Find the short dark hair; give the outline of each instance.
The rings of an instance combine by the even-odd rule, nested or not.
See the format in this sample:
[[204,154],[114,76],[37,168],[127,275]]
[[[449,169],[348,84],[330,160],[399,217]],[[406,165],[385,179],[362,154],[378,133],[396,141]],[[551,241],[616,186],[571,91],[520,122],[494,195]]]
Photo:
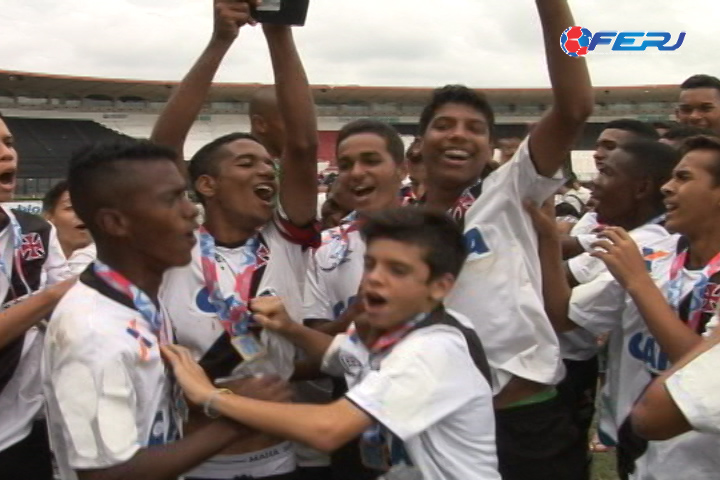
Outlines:
[[422,156],[419,151],[417,151],[416,147],[421,141],[420,137],[415,137],[406,150],[405,156],[409,163],[413,164],[417,164],[422,162]]
[[120,141],[100,143],[83,149],[71,157],[68,176],[68,189],[74,210],[93,235],[98,234],[94,225],[93,218],[98,209],[113,205],[124,200],[115,196],[111,185],[115,182],[123,181],[124,177],[117,164],[121,162],[145,162],[149,160],[165,160],[174,162],[177,158],[177,153],[171,149],[146,140],[124,139]]
[[651,126],[655,129],[670,129],[679,125],[676,121],[666,120],[662,121],[655,121],[651,122]]
[[373,241],[379,239],[387,239],[418,246],[426,250],[424,259],[430,270],[430,280],[436,279],[448,273],[458,277],[467,256],[467,250],[462,231],[456,222],[443,211],[428,209],[424,207],[406,207],[389,209],[370,215],[361,228],[361,232],[368,246]]
[[685,80],[680,86],[680,90],[685,90],[703,88],[711,88],[720,91],[720,81],[717,77],[705,74],[695,74]]
[[386,123],[370,119],[360,119],[347,124],[339,131],[336,142],[335,148],[337,153],[340,144],[348,138],[355,135],[362,134],[374,134],[384,139],[388,151],[396,164],[401,164],[404,162],[405,152],[404,145],[400,136],[395,128]]
[[604,125],[603,130],[612,129],[616,129],[626,131],[631,133],[638,137],[653,140],[658,140],[660,137],[657,131],[650,124],[634,119],[625,118],[613,120]]
[[47,192],[43,198],[42,203],[42,208],[44,213],[50,213],[54,211],[57,207],[59,201],[62,196],[68,189],[68,180],[62,180],[57,183],[49,190]]
[[715,132],[709,129],[687,125],[676,125],[667,130],[660,138],[673,141],[680,141],[691,137],[700,135],[715,136]]
[[689,153],[696,150],[705,150],[712,151],[715,155],[715,160],[709,171],[713,177],[714,185],[720,185],[720,139],[714,136],[699,135],[701,136],[690,137],[684,141],[680,149],[680,153],[683,157]]
[[660,210],[664,208],[663,202],[664,196],[661,191],[661,187],[670,180],[673,170],[680,161],[681,156],[678,150],[668,145],[656,141],[645,139],[634,139],[618,147],[618,149],[628,154],[632,159],[629,174],[636,178],[648,178],[654,186],[655,193],[652,199],[653,206]]
[[220,137],[203,146],[191,157],[188,167],[188,174],[192,186],[199,177],[205,175],[218,176],[218,165],[221,157],[220,152],[223,147],[228,144],[238,140],[250,140],[262,145],[259,139],[248,133],[234,132]]
[[444,105],[451,103],[466,105],[474,109],[485,116],[490,134],[493,139],[495,122],[495,115],[492,107],[484,95],[463,85],[447,85],[433,91],[430,102],[424,108],[421,114],[419,124],[419,134],[423,136],[437,111]]

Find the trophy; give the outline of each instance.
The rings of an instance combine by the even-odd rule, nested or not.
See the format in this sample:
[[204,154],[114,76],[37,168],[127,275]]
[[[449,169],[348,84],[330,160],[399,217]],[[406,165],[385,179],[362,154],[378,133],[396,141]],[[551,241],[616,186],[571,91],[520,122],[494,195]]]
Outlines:
[[288,25],[303,26],[306,20],[309,4],[309,0],[263,0],[262,4],[251,11],[252,17],[256,20],[261,23]]

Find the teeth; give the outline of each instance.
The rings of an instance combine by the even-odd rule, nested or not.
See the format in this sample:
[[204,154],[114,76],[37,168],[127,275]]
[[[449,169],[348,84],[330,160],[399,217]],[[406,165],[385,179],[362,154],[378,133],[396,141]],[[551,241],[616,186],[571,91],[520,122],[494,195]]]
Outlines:
[[450,149],[452,150],[447,150],[444,152],[446,156],[451,158],[466,159],[470,156],[468,152],[462,150],[454,149]]
[[272,193],[275,191],[274,190],[271,186],[265,185],[259,185],[255,187],[254,190],[260,192],[260,191],[265,192]]

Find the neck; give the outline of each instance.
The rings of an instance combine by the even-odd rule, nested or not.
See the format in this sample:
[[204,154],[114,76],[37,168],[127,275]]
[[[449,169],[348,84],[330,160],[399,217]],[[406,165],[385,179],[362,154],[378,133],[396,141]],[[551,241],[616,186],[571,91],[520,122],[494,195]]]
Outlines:
[[152,299],[156,301],[164,273],[167,267],[154,265],[143,256],[136,251],[127,249],[120,245],[105,245],[97,244],[98,255],[98,259],[123,276],[133,284],[147,294]]
[[705,226],[701,234],[696,236],[687,235],[689,242],[689,263],[688,267],[695,268],[702,268],[708,264],[720,251],[720,226],[715,222],[707,222],[711,224]]
[[227,216],[213,208],[206,208],[204,226],[217,242],[225,244],[234,244],[244,242],[253,236],[256,232],[256,228],[249,228],[240,221],[228,221]]
[[608,223],[612,225],[621,227],[629,231],[639,227],[654,219],[662,214],[662,210],[647,204],[640,204],[634,211],[623,218],[619,218],[611,220]]
[[431,208],[447,210],[453,207],[464,191],[474,183],[474,181],[467,184],[455,186],[447,188],[435,184],[429,183],[426,186],[426,205]]

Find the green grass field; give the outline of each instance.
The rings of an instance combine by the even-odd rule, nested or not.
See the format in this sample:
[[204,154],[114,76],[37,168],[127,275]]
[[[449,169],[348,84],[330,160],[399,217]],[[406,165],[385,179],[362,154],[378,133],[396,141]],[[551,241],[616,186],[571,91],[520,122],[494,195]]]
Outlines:
[[593,462],[593,473],[592,480],[618,480],[618,477],[616,473],[615,462],[615,452],[612,451],[604,453],[598,453],[594,455]]

